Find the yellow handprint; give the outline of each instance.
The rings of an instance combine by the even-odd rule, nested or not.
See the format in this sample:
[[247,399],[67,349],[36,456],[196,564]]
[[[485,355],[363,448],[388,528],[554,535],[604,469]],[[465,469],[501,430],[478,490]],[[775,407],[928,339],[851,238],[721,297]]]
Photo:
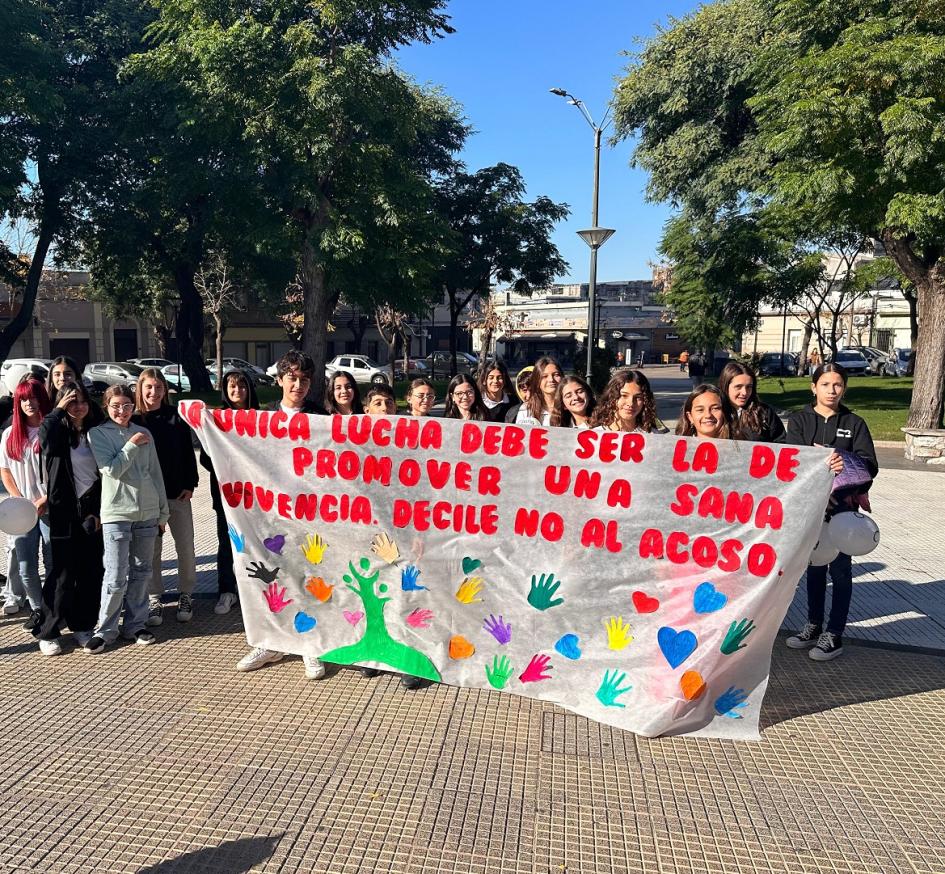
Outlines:
[[311,564],[316,565],[320,563],[324,554],[327,545],[319,535],[308,535],[304,544],[301,549],[306,558]]
[[398,561],[400,557],[398,548],[395,542],[385,533],[380,533],[373,538],[372,543],[372,551],[383,560],[390,564],[394,564]]
[[465,579],[455,594],[456,599],[462,603],[469,604],[481,602],[482,598],[475,598],[481,589],[484,581],[478,577],[470,577]]
[[630,623],[625,623],[622,617],[612,617],[605,624],[608,640],[608,648],[619,651],[627,647],[634,637],[630,634],[631,628]]

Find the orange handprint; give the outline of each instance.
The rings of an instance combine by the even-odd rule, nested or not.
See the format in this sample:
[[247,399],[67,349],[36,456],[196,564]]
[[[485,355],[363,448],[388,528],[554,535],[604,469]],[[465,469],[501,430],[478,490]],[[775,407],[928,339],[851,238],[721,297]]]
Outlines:
[[334,586],[326,583],[322,578],[316,577],[310,577],[306,582],[305,588],[320,602],[327,602],[331,597],[333,592]]

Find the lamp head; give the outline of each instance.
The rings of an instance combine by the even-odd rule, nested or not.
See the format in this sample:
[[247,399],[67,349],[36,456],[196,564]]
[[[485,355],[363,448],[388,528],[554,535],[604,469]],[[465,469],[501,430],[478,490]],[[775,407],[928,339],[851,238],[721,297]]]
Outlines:
[[561,88],[552,88],[548,90],[553,94],[557,96],[564,97],[569,97],[568,92]]
[[591,228],[577,231],[577,233],[591,249],[598,249],[615,233],[615,229],[600,227]]

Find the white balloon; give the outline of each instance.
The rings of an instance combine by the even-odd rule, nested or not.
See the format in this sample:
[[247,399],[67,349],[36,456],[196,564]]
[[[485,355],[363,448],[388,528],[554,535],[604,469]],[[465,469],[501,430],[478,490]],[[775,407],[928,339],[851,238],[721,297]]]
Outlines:
[[845,554],[857,556],[867,554],[876,548],[879,542],[880,534],[878,526],[873,519],[859,512],[844,512],[836,515],[830,520],[829,527],[830,540]]
[[819,539],[815,545],[810,556],[809,563],[812,566],[823,566],[827,565],[839,555],[839,549],[832,541],[830,535],[829,522],[824,522],[821,531]]
[[34,504],[26,498],[20,497],[10,497],[0,502],[0,530],[9,535],[16,536],[28,533],[37,524],[37,512]]

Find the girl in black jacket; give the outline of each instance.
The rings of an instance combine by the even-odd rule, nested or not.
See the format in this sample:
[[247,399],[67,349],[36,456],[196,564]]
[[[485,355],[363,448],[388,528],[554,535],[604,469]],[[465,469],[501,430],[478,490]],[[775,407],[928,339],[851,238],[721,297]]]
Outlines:
[[[847,386],[847,373],[840,364],[826,364],[815,369],[811,384],[814,400],[810,406],[791,414],[788,422],[786,442],[790,444],[824,446],[852,453],[860,457],[873,477],[878,473],[878,465],[872,439],[866,423],[840,403]],[[828,565],[833,586],[832,601],[827,627],[823,629],[828,566],[809,566],[807,572],[808,621],[800,631],[787,640],[787,646],[797,649],[812,647],[809,654],[813,660],[822,661],[833,659],[842,653],[842,636],[848,616],[852,593],[852,557],[842,552]],[[842,457],[835,452],[829,462],[832,470],[838,474],[843,468]]]
[[760,401],[757,394],[757,376],[751,368],[734,361],[729,361],[723,368],[719,377],[718,384],[726,409],[733,439],[767,442],[779,442],[783,440],[785,429],[775,410],[771,406]]
[[87,391],[81,383],[72,382],[61,385],[56,406],[44,419],[38,430],[46,477],[52,561],[43,586],[40,624],[32,632],[39,640],[51,643],[45,650],[50,655],[57,648],[61,627],[67,625],[72,632],[78,645],[82,648],[91,639],[98,615],[104,570],[103,561],[104,548],[99,517],[100,513],[101,483],[98,467],[87,440],[88,431],[103,420],[101,409],[92,403]]

